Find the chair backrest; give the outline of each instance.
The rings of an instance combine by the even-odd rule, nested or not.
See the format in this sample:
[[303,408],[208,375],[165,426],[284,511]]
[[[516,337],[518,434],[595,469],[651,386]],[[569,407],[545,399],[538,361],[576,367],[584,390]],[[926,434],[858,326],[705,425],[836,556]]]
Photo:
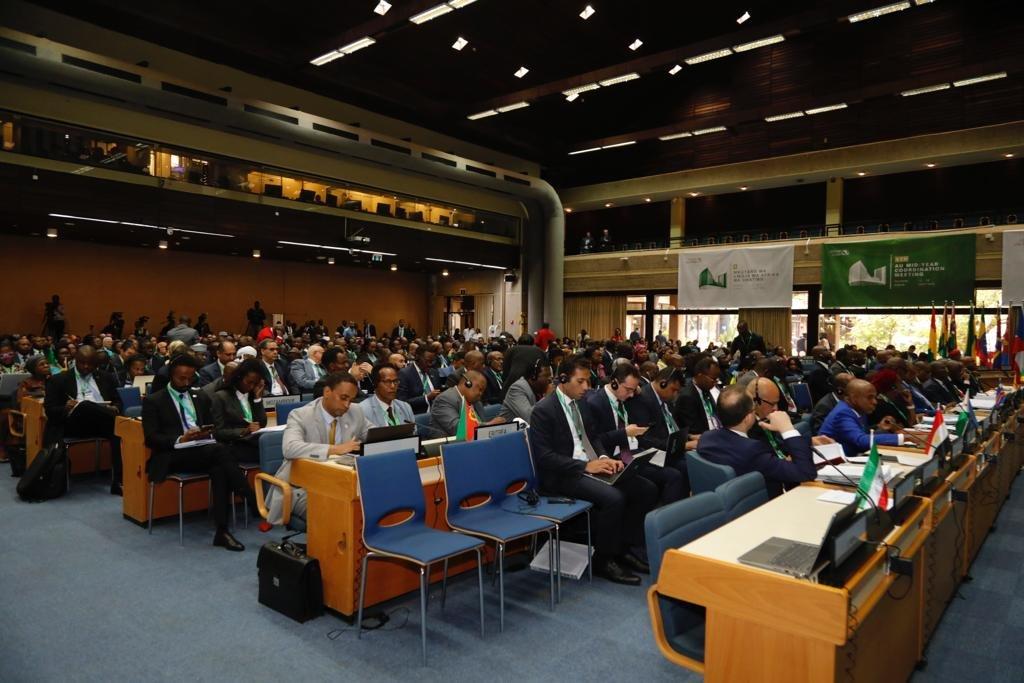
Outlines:
[[496,417],[501,410],[502,404],[498,403],[498,404],[485,405],[479,417],[482,422],[486,422]]
[[490,460],[499,484],[506,493],[511,485],[516,485],[516,491],[526,489],[537,489],[535,473],[525,431],[518,431],[496,437],[487,441],[489,445],[487,456]]
[[23,381],[31,377],[30,373],[12,373],[0,375],[0,399],[13,397],[16,393],[17,389]]
[[725,523],[729,519],[721,498],[713,490],[691,496],[653,510],[646,515],[644,526],[646,543],[651,574],[656,580],[665,551],[673,548],[678,548],[715,529]]
[[283,432],[281,431],[263,433],[260,437],[258,442],[260,467],[261,471],[273,475],[277,473],[283,461]]
[[307,404],[310,401],[300,401],[298,402],[278,404],[276,407],[276,420],[278,425],[282,425],[287,423],[288,416],[290,412]]
[[813,410],[813,402],[809,387],[806,383],[799,382],[791,385],[794,401],[798,409],[802,411],[808,411]]
[[[415,451],[409,449],[378,454],[373,457],[355,458],[355,464],[358,477],[359,495],[363,518],[363,538],[366,544],[372,547],[374,538],[392,528],[413,522],[423,524],[426,516],[422,484]],[[383,525],[381,520],[398,511],[410,511],[410,516],[394,524]]]
[[300,396],[300,401],[305,403],[314,400],[314,393],[301,393]]
[[418,428],[429,428],[431,423],[431,416],[429,412],[414,415],[414,421]]
[[751,472],[732,479],[719,486],[715,491],[719,497],[726,514],[730,521],[750,511],[768,501],[769,497],[764,477],[760,472]]
[[141,390],[137,387],[119,387],[117,390],[123,408],[127,410],[127,409],[135,407],[141,407],[142,403],[141,396]]
[[492,452],[494,444],[500,439],[496,438],[484,441],[458,442],[444,444],[441,448],[447,504],[447,513],[449,521],[456,519],[462,510],[461,503],[467,499],[487,496],[486,504],[498,504],[504,499],[505,494],[495,467]]
[[692,491],[696,494],[713,491],[718,487],[736,476],[735,470],[730,466],[713,463],[702,457],[695,451],[687,451],[685,456],[686,460],[686,465]]

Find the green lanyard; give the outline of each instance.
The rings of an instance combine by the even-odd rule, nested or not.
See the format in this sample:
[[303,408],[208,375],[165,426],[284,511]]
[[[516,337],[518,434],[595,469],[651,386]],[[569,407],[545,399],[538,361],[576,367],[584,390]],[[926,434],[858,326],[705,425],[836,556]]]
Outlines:
[[381,406],[382,411],[387,422],[391,426],[397,426],[400,424],[398,418],[394,413],[393,407],[391,405],[384,409],[383,403],[380,403],[378,399]]
[[184,398],[185,395],[175,390],[171,390],[171,395],[179,405],[181,409],[193,426],[198,426],[197,416],[191,400],[187,401]]
[[252,422],[253,418],[252,411],[247,395],[244,399],[238,399],[244,416],[248,422]]
[[671,414],[666,404],[658,398],[669,430],[669,433],[673,433],[679,431],[678,425]]
[[431,385],[428,378],[427,374],[421,371],[421,377],[423,384],[423,392],[424,396],[428,395],[431,390]]
[[786,459],[786,455],[781,448],[774,433],[767,430],[762,430],[766,435],[771,448],[779,459]]
[[628,425],[628,417],[623,403],[612,396],[609,395],[608,398],[614,413],[622,420],[623,425]]

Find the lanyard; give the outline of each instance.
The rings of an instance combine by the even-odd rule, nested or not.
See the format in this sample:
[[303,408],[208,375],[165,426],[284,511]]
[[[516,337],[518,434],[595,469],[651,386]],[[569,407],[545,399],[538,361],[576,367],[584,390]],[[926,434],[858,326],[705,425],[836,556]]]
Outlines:
[[609,401],[613,411],[621,421],[624,427],[628,424],[628,419],[624,404],[605,392]]
[[244,416],[248,422],[252,422],[252,410],[249,402],[248,395],[243,399],[239,398],[239,402]]
[[698,388],[706,414],[709,427],[715,429],[720,428],[720,422],[715,413],[713,405],[711,401],[703,391]]
[[669,430],[669,433],[673,433],[679,431],[678,426],[667,406],[659,397],[659,402],[666,421],[666,424]]
[[382,412],[389,426],[398,426],[399,422],[397,416],[396,417],[393,410],[393,406],[389,406],[385,408],[383,403],[378,400],[378,402],[381,407]]
[[186,402],[184,394],[172,389],[171,394],[178,404],[183,423],[186,430],[197,425],[197,419],[194,407],[190,399]]
[[786,459],[786,455],[781,448],[774,433],[768,430],[763,429],[769,443],[776,456],[780,459]]

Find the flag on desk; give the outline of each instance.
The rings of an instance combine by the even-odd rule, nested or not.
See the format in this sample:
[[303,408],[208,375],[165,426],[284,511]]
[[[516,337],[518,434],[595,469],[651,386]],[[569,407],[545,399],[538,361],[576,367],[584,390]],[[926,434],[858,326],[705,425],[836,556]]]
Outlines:
[[881,510],[889,509],[888,491],[884,477],[879,454],[874,439],[874,431],[871,430],[871,447],[868,461],[864,468],[861,478],[858,484],[857,491],[858,510],[865,510],[870,504],[868,497]]
[[938,409],[935,414],[931,430],[927,440],[927,455],[929,458],[934,456],[938,448],[944,444],[949,438],[948,430],[944,422],[943,413]]
[[[961,438],[963,437],[970,421],[970,418],[966,410],[962,410],[958,415],[956,423],[954,427],[954,431],[957,436]],[[969,397],[967,400],[969,406]]]
[[460,416],[457,428],[456,437],[458,441],[474,441],[476,429],[479,423],[478,419],[471,405],[463,398],[461,403]]

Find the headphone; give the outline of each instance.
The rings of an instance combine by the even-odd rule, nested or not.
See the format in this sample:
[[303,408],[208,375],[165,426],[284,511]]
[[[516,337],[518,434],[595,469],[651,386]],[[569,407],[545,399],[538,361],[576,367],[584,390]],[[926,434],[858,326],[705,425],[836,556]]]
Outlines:
[[613,376],[610,381],[609,384],[610,389],[614,392],[615,391],[619,388],[619,383],[617,379]]
[[679,380],[678,375],[678,369],[673,367],[671,368],[666,368],[659,373],[659,386],[663,389],[667,388],[669,384],[675,380]]
[[550,365],[549,363],[545,363],[545,358],[538,358],[528,371],[525,376],[529,380],[536,380],[539,376],[541,369],[546,365]]
[[463,383],[465,387],[465,388],[470,389],[473,387],[473,381],[467,376],[469,375],[464,374],[463,377]]
[[540,501],[540,497],[536,490],[532,489],[527,489],[516,494],[518,498],[530,506],[534,506],[538,505]]

